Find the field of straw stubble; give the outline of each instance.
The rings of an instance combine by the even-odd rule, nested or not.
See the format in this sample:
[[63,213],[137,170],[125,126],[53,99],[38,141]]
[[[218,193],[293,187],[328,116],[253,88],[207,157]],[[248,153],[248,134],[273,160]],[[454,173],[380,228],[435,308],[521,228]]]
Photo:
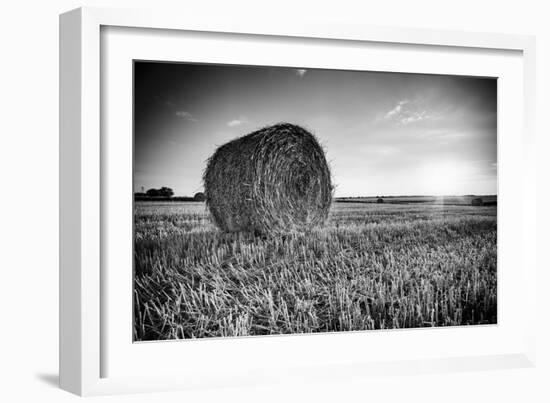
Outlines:
[[277,334],[480,324],[496,323],[497,307],[497,234],[496,207],[477,207],[431,203],[396,204],[348,203],[333,203],[329,221],[325,227],[308,233],[262,237],[244,233],[223,234],[213,225],[204,203],[136,202],[135,207],[134,281],[134,341]]

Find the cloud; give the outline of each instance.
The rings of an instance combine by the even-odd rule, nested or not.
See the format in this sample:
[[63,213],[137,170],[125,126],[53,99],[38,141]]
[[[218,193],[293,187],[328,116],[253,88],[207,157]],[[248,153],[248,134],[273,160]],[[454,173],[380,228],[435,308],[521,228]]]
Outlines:
[[429,116],[426,111],[421,111],[419,112],[410,112],[405,115],[407,116],[402,117],[400,121],[400,123],[405,125],[407,124],[416,122],[429,118]]
[[386,113],[385,118],[388,119],[389,119],[398,114],[402,111],[404,105],[405,105],[410,101],[404,100],[400,101],[399,101],[397,105],[392,109]]
[[181,110],[182,111],[176,111],[175,114],[176,117],[183,119],[187,121],[196,122],[198,121],[190,112]]
[[416,103],[406,100],[402,100],[397,103],[398,104],[384,115],[384,119],[394,122],[400,125],[406,125],[417,122],[425,120],[431,118],[427,111],[418,106]]
[[307,71],[306,69],[296,69],[295,71],[296,75],[300,77],[304,77],[306,75]]
[[240,117],[237,119],[232,120],[228,122],[227,121],[227,126],[231,127],[235,127],[248,123],[248,121],[246,117]]

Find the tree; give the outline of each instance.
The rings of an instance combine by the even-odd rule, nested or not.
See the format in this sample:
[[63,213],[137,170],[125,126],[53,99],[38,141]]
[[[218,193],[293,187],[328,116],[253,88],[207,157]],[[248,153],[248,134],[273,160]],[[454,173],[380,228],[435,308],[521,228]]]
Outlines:
[[171,197],[174,195],[174,191],[170,188],[166,187],[162,187],[159,191],[160,195],[166,197],[170,198]]
[[170,188],[166,187],[162,187],[159,189],[154,189],[154,188],[147,190],[146,195],[150,197],[165,197],[170,198],[174,195],[174,191]]
[[471,205],[474,206],[482,206],[483,204],[483,199],[481,198],[475,198],[471,200]]

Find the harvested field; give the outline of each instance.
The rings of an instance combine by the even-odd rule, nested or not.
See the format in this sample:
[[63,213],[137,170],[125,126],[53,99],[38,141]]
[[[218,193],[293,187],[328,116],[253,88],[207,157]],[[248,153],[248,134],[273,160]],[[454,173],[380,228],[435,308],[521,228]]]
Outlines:
[[327,227],[309,233],[264,237],[243,233],[222,233],[213,223],[204,203],[180,203],[136,202],[135,207],[135,250],[134,337],[135,341],[152,340],[402,328],[434,326],[496,324],[497,304],[496,207],[481,207],[427,204],[407,204],[333,203]]

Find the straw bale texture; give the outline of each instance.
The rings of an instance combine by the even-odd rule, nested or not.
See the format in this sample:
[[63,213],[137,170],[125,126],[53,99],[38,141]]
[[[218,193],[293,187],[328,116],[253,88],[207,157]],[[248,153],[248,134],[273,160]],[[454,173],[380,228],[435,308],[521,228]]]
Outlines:
[[323,224],[327,219],[332,199],[332,188],[330,172],[323,149],[313,135],[301,127],[287,123],[283,123],[261,129],[220,146],[209,159],[203,178],[205,187],[206,203],[216,225],[225,232],[246,231],[261,233],[285,232],[306,230]]

